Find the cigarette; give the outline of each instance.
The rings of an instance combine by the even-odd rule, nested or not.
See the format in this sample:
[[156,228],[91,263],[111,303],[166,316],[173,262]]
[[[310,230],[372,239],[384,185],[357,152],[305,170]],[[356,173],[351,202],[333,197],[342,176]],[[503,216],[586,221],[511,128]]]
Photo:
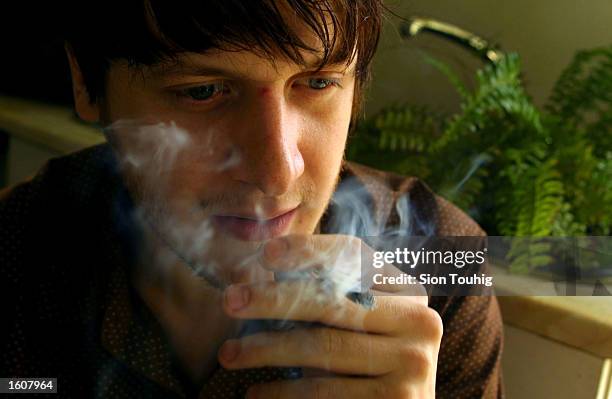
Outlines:
[[[324,287],[329,287],[332,291],[335,284],[333,280],[320,271],[320,269],[309,269],[311,270],[303,271],[274,272],[275,281],[305,280],[312,279],[321,281]],[[372,293],[368,290],[364,292],[359,289],[359,287],[357,287],[348,291],[345,295],[345,297],[369,310],[374,308],[375,301]]]

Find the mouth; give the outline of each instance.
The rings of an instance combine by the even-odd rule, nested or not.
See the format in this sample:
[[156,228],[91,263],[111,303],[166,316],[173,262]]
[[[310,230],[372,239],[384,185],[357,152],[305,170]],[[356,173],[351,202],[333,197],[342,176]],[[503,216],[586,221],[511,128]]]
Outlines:
[[283,235],[289,227],[297,212],[299,206],[286,211],[282,211],[271,217],[267,218],[246,216],[224,215],[215,215],[212,219],[215,226],[221,230],[243,241],[259,241],[266,240]]

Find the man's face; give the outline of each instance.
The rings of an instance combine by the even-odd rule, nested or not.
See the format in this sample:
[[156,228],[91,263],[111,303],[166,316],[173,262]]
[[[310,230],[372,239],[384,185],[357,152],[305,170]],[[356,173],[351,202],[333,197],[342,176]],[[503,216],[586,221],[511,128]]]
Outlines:
[[[100,105],[102,121],[109,126],[108,133],[124,162],[124,175],[136,202],[153,215],[159,229],[167,233],[183,226],[192,234],[207,224],[214,240],[225,238],[235,242],[260,241],[279,235],[313,233],[328,204],[339,175],[350,120],[355,82],[353,65],[327,66],[315,73],[316,57],[307,54],[306,59],[312,62],[313,68],[305,68],[280,58],[273,63],[250,52],[215,51],[202,54],[191,53],[180,55],[178,63],[159,65],[135,71],[123,63],[113,64],[109,71],[105,101]],[[174,243],[181,250],[192,252],[191,244]]]

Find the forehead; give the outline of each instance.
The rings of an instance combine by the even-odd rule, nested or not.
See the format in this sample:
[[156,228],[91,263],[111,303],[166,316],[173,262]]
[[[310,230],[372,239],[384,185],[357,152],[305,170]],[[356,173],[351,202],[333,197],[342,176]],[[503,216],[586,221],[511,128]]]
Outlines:
[[172,60],[158,63],[149,68],[151,75],[158,77],[168,77],[190,75],[231,75],[236,78],[259,80],[269,80],[279,76],[292,75],[302,72],[311,72],[319,69],[326,70],[331,70],[345,74],[354,74],[356,59],[337,61],[332,60],[323,65],[320,56],[311,52],[305,52],[302,56],[304,60],[304,64],[299,64],[280,55],[276,58],[261,57],[258,53],[245,51],[233,51],[213,50],[202,53],[189,52],[176,55]]

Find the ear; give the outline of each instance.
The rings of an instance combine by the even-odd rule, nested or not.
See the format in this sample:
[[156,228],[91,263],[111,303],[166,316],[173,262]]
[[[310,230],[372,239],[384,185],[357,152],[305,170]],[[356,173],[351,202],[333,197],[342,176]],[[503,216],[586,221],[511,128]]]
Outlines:
[[85,84],[82,72],[72,49],[70,45],[67,43],[64,45],[70,68],[72,80],[73,92],[76,113],[85,121],[92,122],[98,122],[100,114],[99,107],[96,102],[92,103],[90,96]]

